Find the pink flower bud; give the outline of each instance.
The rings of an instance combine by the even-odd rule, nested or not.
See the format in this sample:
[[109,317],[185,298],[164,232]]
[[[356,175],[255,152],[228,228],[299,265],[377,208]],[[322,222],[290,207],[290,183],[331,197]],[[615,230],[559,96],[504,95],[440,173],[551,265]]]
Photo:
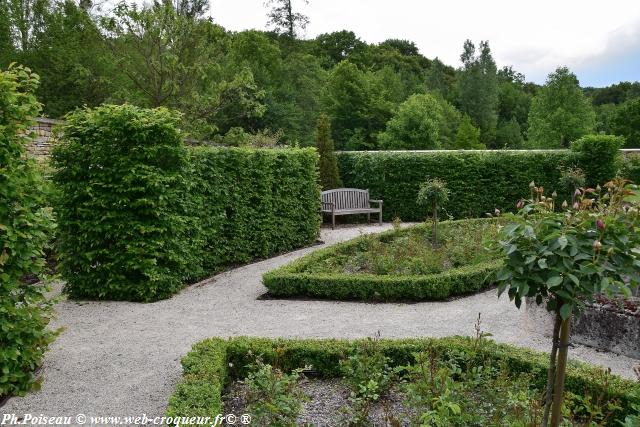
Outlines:
[[516,207],[518,209],[522,209],[524,206],[524,200],[521,199],[517,202]]
[[566,209],[568,208],[568,204],[566,200],[564,200],[561,206],[563,208],[561,209]]
[[601,249],[602,245],[600,241],[599,240],[595,240],[593,244],[593,247],[595,251],[599,251]]
[[574,196],[578,197],[581,196],[582,193],[581,193],[580,189],[576,188],[575,193],[574,191]]
[[605,228],[605,224],[603,220],[601,219],[597,219],[596,224],[598,230],[603,231]]
[[500,210],[496,208],[494,212],[495,216],[499,216],[501,213],[501,211]]
[[575,202],[573,205],[573,209],[578,210],[580,206],[579,206],[578,202]]

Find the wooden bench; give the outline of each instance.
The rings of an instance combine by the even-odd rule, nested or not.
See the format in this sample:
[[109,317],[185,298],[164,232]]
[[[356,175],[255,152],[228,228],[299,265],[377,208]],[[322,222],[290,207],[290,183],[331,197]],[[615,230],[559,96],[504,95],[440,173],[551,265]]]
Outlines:
[[[323,191],[321,195],[321,200],[322,204],[321,209],[323,213],[331,214],[332,218],[332,229],[335,229],[335,217],[339,215],[366,214],[369,221],[372,213],[378,213],[378,223],[382,225],[382,210],[383,200],[378,200],[370,199],[368,190],[344,188]],[[377,207],[371,207],[371,203],[377,204]]]

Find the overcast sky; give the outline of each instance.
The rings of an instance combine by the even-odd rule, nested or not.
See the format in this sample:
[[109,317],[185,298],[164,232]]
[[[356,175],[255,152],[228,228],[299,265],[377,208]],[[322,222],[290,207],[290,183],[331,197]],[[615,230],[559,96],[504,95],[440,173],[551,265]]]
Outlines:
[[[448,64],[457,67],[464,40],[470,38],[476,43],[488,39],[498,66],[513,65],[515,69],[525,74],[528,81],[543,83],[547,75],[559,65],[566,65],[576,73],[583,86],[604,86],[621,81],[640,80],[640,0],[540,0],[534,1],[510,0],[310,0],[307,6],[303,0],[294,0],[294,6],[311,19],[304,37],[312,38],[319,34],[346,29],[354,31],[362,40],[375,44],[391,37],[415,41],[422,54],[430,58],[438,57]],[[265,29],[267,20],[264,0],[211,0],[211,15],[215,21],[230,30]]]

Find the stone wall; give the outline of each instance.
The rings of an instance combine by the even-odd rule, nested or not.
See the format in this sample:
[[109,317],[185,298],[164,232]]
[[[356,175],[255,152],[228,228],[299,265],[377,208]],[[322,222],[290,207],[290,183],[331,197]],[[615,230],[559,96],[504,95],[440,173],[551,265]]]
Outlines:
[[35,125],[30,128],[34,135],[34,139],[32,143],[27,146],[28,152],[35,157],[41,159],[46,158],[49,156],[55,140],[53,136],[53,127],[64,122],[57,120],[45,118],[34,118]]
[[[609,351],[640,360],[640,309],[636,308],[633,313],[627,310],[614,310],[604,304],[594,303],[593,305],[589,305],[581,315],[573,319],[571,329],[571,341],[577,343],[589,346],[605,351]],[[551,336],[554,322],[553,316],[547,311],[544,305],[538,306],[532,298],[526,298],[525,320],[527,328],[541,332],[546,336]],[[640,299],[632,297],[629,302],[634,301],[635,307],[640,304]]]

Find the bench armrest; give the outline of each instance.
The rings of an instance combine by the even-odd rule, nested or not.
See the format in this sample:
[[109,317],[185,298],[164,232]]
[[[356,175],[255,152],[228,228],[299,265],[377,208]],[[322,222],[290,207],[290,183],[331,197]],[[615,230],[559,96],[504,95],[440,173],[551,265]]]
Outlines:
[[374,199],[370,199],[369,202],[370,203],[376,203],[380,205],[384,204],[383,203],[383,200]]

